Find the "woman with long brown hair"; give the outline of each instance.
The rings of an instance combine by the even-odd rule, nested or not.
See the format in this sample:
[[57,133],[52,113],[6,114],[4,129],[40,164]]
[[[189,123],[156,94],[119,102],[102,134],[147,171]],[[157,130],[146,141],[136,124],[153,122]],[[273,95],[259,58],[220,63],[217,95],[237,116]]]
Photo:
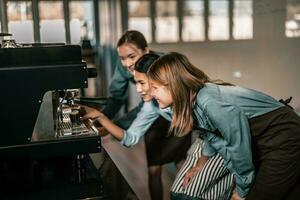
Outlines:
[[201,136],[204,140],[205,145],[202,154],[206,156],[211,156],[218,153],[225,159],[225,165],[235,177],[236,189],[231,199],[275,199],[294,199],[300,196],[300,117],[291,109],[264,93],[220,82],[211,81],[207,75],[198,68],[192,65],[184,55],[177,53],[169,53],[159,58],[150,68],[147,74],[150,80],[152,96],[156,99],[161,109],[172,115],[172,122],[169,130],[177,136],[183,136],[187,134],[194,128],[201,130]]

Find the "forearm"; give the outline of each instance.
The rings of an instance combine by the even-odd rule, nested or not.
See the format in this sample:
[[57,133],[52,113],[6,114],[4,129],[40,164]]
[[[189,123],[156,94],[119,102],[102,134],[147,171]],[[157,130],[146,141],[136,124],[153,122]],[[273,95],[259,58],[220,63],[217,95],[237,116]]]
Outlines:
[[195,166],[193,167],[198,169],[199,169],[199,170],[203,168],[205,164],[208,159],[208,157],[202,154],[198,160]]
[[182,185],[185,189],[187,186],[200,170],[202,170],[202,168],[203,168],[205,164],[208,159],[208,157],[206,156],[201,156],[198,160],[195,166],[194,166],[186,172]]
[[102,114],[96,118],[99,123],[112,135],[117,139],[120,141],[123,139],[124,135],[124,130],[122,129],[118,126],[113,123],[110,119],[105,116],[105,115]]

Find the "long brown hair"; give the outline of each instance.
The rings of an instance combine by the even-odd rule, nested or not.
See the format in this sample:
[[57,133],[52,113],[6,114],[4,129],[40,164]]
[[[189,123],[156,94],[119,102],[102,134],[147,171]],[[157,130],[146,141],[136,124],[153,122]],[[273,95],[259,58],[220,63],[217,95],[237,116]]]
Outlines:
[[150,79],[159,83],[167,87],[170,91],[173,101],[172,107],[173,113],[172,122],[169,131],[174,133],[174,135],[179,136],[183,136],[187,134],[192,130],[193,126],[193,108],[194,100],[195,96],[199,90],[203,87],[206,82],[211,82],[208,76],[201,70],[190,63],[186,56],[176,52],[172,52],[161,57],[152,64],[147,73]]

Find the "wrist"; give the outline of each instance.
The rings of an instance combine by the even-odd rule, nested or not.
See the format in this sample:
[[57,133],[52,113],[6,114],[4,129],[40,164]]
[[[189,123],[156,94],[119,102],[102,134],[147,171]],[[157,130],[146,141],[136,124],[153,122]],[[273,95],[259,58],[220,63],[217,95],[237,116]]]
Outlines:
[[96,120],[101,121],[101,118],[102,120],[104,116],[105,115],[101,114],[97,116],[93,119]]

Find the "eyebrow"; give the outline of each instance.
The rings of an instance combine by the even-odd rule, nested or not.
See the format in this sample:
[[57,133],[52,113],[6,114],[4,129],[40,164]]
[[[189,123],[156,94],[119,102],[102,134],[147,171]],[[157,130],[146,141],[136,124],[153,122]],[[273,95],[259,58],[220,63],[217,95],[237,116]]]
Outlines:
[[131,53],[126,56],[128,57],[133,56],[135,53]]
[[131,53],[125,56],[126,57],[120,56],[121,59],[127,58],[134,55],[136,53]]
[[143,80],[138,79],[140,80],[138,80],[134,79],[136,83],[137,82],[140,83],[145,81]]

